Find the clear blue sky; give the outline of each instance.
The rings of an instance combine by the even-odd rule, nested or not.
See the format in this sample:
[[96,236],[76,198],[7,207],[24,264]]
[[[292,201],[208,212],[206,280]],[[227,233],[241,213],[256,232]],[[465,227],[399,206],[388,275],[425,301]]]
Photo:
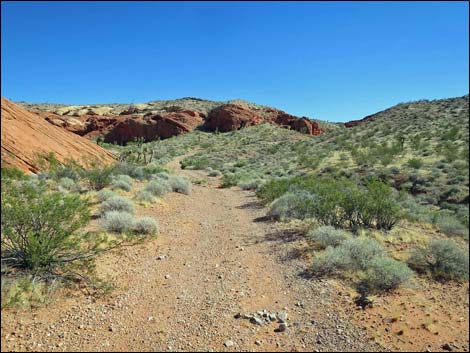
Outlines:
[[469,14],[468,2],[309,2],[97,2],[2,2],[1,28],[2,96],[15,100],[77,104],[121,102],[125,103],[178,98],[187,96],[218,100],[239,98],[276,107],[293,114],[334,121],[343,121],[360,118],[403,101],[461,96],[469,92]]

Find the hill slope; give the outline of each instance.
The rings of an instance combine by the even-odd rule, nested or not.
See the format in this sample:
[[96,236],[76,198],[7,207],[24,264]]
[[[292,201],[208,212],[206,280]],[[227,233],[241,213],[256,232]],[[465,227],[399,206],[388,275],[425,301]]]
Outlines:
[[[340,175],[350,178],[362,179],[375,176],[385,181],[403,193],[412,196],[417,205],[413,204],[410,214],[430,221],[430,215],[423,216],[420,204],[457,214],[459,221],[449,220],[442,221],[450,233],[468,234],[469,166],[468,96],[446,100],[432,101],[421,101],[397,106],[381,113],[374,119],[351,128],[339,128],[329,133],[313,137],[265,124],[223,134],[212,134],[197,132],[146,145],[153,151],[157,162],[194,150],[196,154],[181,161],[184,167],[199,169],[209,168],[221,172],[227,185],[235,185],[254,188],[271,178],[310,174],[321,175]],[[123,149],[133,158],[134,145]]]
[[114,161],[114,156],[108,151],[88,140],[48,123],[39,116],[24,109],[2,97],[1,102],[1,160],[2,166],[15,166],[24,171],[37,172],[39,168],[37,156],[42,153],[49,154],[51,151],[59,161],[64,161],[68,158],[72,158],[81,164],[85,164],[94,159],[98,160],[102,163],[107,164]]

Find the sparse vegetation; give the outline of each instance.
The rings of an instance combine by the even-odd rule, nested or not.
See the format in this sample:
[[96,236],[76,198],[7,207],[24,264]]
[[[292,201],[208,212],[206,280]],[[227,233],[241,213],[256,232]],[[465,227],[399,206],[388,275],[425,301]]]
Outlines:
[[411,254],[408,261],[409,265],[418,272],[423,273],[428,273],[438,280],[468,280],[469,274],[469,255],[454,242],[451,240],[443,239],[439,240],[435,239],[428,242],[425,247],[422,247],[414,249]]

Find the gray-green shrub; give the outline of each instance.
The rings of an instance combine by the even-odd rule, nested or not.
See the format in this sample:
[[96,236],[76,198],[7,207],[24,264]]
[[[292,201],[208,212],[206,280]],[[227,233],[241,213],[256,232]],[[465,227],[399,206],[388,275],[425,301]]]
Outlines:
[[166,194],[167,193],[172,191],[172,188],[170,184],[166,180],[157,178],[158,179],[154,179],[148,183],[147,184],[143,189],[145,191],[150,193],[155,196],[160,197]]
[[418,272],[431,274],[435,278],[439,280],[464,280],[469,278],[469,253],[461,248],[454,242],[448,239],[430,240],[423,248],[417,248],[412,250],[408,261],[409,266]]
[[108,189],[103,189],[96,193],[96,197],[99,202],[103,202],[112,197],[117,196],[118,196],[115,192]]
[[308,237],[322,248],[324,249],[330,246],[335,247],[339,245],[351,237],[351,233],[340,229],[337,229],[331,226],[320,226],[308,232]]
[[155,219],[154,219],[150,217],[144,217],[135,220],[132,229],[134,233],[144,235],[152,235],[157,233],[158,231],[158,225]]
[[404,263],[388,257],[382,257],[376,256],[367,263],[364,276],[358,286],[361,295],[366,296],[372,294],[399,288],[398,287],[409,280],[413,274],[412,270]]
[[136,194],[135,198],[136,198],[137,201],[144,202],[153,203],[155,200],[153,194],[148,191],[144,190],[139,190]]
[[134,213],[134,206],[131,200],[128,199],[124,197],[118,196],[113,196],[104,201],[100,206],[100,214],[104,214],[110,211],[117,211],[126,212],[132,214]]
[[127,212],[121,211],[109,211],[104,214],[100,220],[100,224],[106,231],[120,234],[129,232],[133,229],[134,223],[134,219],[133,215]]
[[184,178],[180,176],[171,176],[169,180],[169,183],[171,187],[172,191],[185,194],[189,194],[191,189],[191,186],[187,179]]

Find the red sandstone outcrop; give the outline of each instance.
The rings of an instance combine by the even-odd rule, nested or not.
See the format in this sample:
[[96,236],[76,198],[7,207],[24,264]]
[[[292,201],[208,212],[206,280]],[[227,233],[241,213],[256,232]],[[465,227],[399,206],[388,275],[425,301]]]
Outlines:
[[38,158],[39,154],[48,154],[52,151],[56,159],[63,163],[66,159],[72,158],[83,166],[93,161],[98,161],[104,165],[115,162],[115,156],[111,153],[85,138],[79,136],[64,129],[58,121],[50,123],[38,115],[24,109],[4,98],[1,98],[1,166],[15,166],[26,172],[37,172],[40,168]]

